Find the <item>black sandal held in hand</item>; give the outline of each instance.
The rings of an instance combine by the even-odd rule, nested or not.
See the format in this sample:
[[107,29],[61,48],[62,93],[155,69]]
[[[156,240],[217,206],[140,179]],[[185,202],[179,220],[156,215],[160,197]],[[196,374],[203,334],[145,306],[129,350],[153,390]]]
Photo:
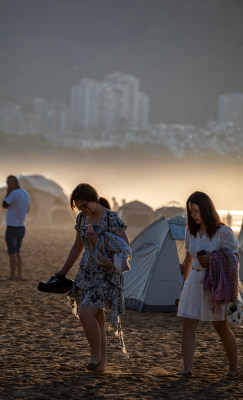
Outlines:
[[74,282],[75,281],[66,278],[65,276],[61,275],[55,275],[50,278],[47,282],[39,282],[37,289],[42,292],[53,293],[67,293],[71,288]]

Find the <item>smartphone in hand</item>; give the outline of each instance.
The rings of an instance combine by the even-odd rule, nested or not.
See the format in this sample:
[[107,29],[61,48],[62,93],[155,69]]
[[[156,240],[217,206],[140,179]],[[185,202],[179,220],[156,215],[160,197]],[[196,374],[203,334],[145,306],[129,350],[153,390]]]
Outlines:
[[88,234],[93,234],[94,232],[93,225],[91,224],[87,224],[86,226],[86,230]]
[[[197,257],[198,257],[202,256],[206,254],[206,251],[204,250],[200,250],[202,251],[197,252]],[[205,268],[205,266],[201,264],[199,260],[198,260],[200,265],[204,268]]]

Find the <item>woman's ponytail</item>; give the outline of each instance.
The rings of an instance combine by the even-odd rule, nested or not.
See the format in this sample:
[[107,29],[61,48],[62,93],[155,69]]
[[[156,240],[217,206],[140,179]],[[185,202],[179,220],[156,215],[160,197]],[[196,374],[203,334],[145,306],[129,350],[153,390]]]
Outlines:
[[106,208],[111,209],[110,204],[108,200],[102,197],[99,197],[97,192],[95,188],[90,185],[86,183],[81,183],[74,189],[70,197],[70,205],[73,212],[76,206],[76,201],[78,201],[95,202],[100,204]]
[[98,203],[102,205],[102,206],[106,208],[111,209],[110,203],[109,202],[106,198],[100,197],[98,199]]

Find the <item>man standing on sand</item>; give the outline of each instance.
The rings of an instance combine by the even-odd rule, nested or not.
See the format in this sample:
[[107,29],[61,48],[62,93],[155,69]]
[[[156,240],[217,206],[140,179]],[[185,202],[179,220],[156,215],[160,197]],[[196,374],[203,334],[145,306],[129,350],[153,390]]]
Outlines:
[[25,221],[26,215],[29,209],[29,205],[30,199],[29,194],[25,190],[20,188],[18,180],[15,176],[11,175],[7,177],[7,192],[2,204],[2,207],[7,209],[6,224],[6,229],[5,238],[8,252],[10,260],[10,280],[22,280],[22,259],[20,254],[20,250],[23,238],[25,234]]

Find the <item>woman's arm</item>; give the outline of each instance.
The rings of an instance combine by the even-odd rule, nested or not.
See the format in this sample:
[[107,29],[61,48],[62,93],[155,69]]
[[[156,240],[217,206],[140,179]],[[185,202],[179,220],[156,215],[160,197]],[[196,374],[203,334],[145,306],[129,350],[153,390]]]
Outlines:
[[199,255],[197,258],[200,265],[207,269],[209,267],[210,261],[210,257],[211,253],[207,252],[206,251],[204,255]]
[[[228,248],[232,250],[235,254],[238,259],[239,259],[238,246],[238,242],[232,230],[232,229],[225,225],[223,225],[223,226],[219,228],[220,238],[220,243],[222,248]],[[209,266],[210,262],[210,255],[212,255],[208,252],[207,251],[204,255],[198,256],[198,260],[201,266],[202,265],[206,270]]]
[[192,266],[193,257],[191,256],[190,252],[186,252],[186,256],[184,262],[184,278],[183,285],[184,283],[188,277],[189,274]]
[[[96,242],[98,238],[98,237],[97,233],[87,233],[87,237],[91,245],[95,246]],[[115,235],[121,237],[129,246],[129,241],[127,236],[125,232],[126,231],[122,229],[114,233]]]
[[63,266],[60,270],[56,272],[56,275],[63,275],[65,276],[69,271],[80,255],[84,247],[84,245],[80,237],[80,232],[77,231],[76,236],[75,242],[74,243],[66,260],[66,261]]

